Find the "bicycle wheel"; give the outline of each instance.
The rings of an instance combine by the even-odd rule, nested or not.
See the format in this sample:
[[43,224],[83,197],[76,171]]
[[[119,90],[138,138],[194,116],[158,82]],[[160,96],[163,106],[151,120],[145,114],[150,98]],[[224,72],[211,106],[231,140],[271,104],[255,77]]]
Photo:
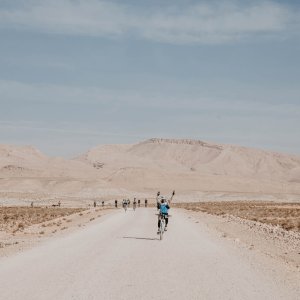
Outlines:
[[161,219],[160,228],[160,240],[164,239],[163,238],[165,223],[165,222],[163,218]]

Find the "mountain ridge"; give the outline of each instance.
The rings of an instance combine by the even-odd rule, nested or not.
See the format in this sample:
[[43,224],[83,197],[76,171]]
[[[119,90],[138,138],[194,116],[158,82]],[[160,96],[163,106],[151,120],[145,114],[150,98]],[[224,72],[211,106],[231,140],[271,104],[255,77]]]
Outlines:
[[0,192],[15,191],[25,192],[29,189],[38,193],[58,194],[68,196],[88,197],[91,195],[103,197],[127,195],[141,193],[146,195],[165,188],[178,190],[185,197],[190,198],[190,194],[197,195],[201,192],[206,195],[217,191],[241,193],[290,194],[300,194],[300,157],[276,152],[247,147],[212,143],[200,140],[182,139],[167,139],[153,138],[134,144],[112,144],[96,146],[72,159],[67,159],[56,157],[49,157],[29,147],[0,146],[0,179]]

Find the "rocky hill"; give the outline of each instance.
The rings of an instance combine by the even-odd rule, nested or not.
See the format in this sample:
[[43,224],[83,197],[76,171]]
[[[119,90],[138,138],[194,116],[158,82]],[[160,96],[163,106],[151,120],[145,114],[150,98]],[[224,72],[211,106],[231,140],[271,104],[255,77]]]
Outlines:
[[8,194],[13,192],[37,194],[41,193],[79,197],[98,197],[102,198],[121,197],[136,195],[151,197],[157,190],[168,191],[176,189],[183,199],[220,199],[234,197],[242,199],[265,199],[269,197],[283,200],[287,199],[291,200],[300,198],[300,157],[268,151],[231,145],[217,144],[197,140],[152,139],[131,145],[100,145],[73,159],[54,158],[48,157],[32,147],[23,147],[0,145],[0,195],[4,193]]
[[268,151],[231,145],[215,144],[196,140],[150,139],[134,145],[105,145],[96,147],[76,159],[91,165],[96,164],[102,165],[99,173],[109,186],[121,187],[129,190],[146,191],[154,189],[166,189],[175,187],[185,193],[200,191],[205,192],[221,192],[266,193],[270,194],[279,193],[298,193],[300,189],[297,184],[300,180],[300,157]]
[[126,168],[141,168],[160,169],[160,171],[173,172],[191,172],[203,175],[218,175],[258,179],[276,181],[295,181],[299,180],[298,176],[300,164],[300,157],[268,151],[231,145],[225,145],[208,143],[201,141],[191,140],[155,139],[151,139],[134,145],[109,145],[99,146],[90,150],[91,151],[75,159],[90,164],[99,164],[104,172],[108,169],[120,170]]

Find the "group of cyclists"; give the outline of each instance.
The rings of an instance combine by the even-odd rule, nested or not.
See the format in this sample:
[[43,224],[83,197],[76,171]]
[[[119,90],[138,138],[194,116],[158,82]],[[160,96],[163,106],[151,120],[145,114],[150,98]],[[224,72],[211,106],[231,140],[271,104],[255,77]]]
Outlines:
[[[122,202],[122,207],[124,208],[125,212],[129,206],[130,208],[130,203],[131,203],[129,199],[123,199]],[[133,210],[135,210],[138,205],[139,208],[141,204],[141,200],[139,198],[137,201],[135,197],[132,204]],[[144,202],[145,203],[145,207],[149,206],[148,205],[148,201],[146,198]],[[117,207],[117,200],[115,200],[115,207]]]
[[[171,202],[172,201],[175,194],[175,191],[173,191],[171,196],[168,198],[162,195],[158,191],[156,198],[156,206],[158,211],[159,209],[158,218],[158,230],[157,232],[159,235],[160,231],[161,220],[164,219],[165,223],[165,229],[164,227],[165,232],[167,230],[168,222],[168,213],[170,208]],[[130,200],[128,199],[123,199],[122,204],[122,206],[126,212],[128,207],[130,207]],[[138,205],[139,208],[140,206],[140,200],[136,200],[136,198],[134,198],[132,205],[134,211]],[[145,207],[147,207],[148,203],[148,199],[145,199]],[[117,200],[115,200],[115,205],[117,208]]]
[[[158,212],[159,210],[158,217],[158,230],[157,232],[159,235],[160,231],[161,220],[164,219],[165,223],[164,231],[168,230],[167,229],[168,223],[168,218],[169,214],[168,213],[170,208],[171,202],[172,201],[175,194],[175,191],[173,191],[171,196],[169,197],[168,198],[162,195],[161,195],[159,191],[156,196],[156,205]],[[128,207],[130,207],[130,199],[123,199],[122,202],[122,206],[126,212]],[[133,210],[135,210],[137,206],[140,207],[141,205],[141,201],[139,198],[137,201],[135,197],[132,204]],[[148,201],[146,198],[144,201],[144,206],[147,207],[148,205]],[[118,205],[118,200],[115,200],[115,206],[117,209]],[[96,207],[96,201],[94,201],[94,207]],[[104,201],[102,201],[102,206],[104,206]]]

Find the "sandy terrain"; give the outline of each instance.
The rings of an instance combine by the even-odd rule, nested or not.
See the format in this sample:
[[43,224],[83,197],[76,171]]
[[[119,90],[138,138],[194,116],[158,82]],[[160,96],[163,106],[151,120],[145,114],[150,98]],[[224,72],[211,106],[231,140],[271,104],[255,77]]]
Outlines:
[[83,209],[74,208],[46,207],[19,207],[14,206],[10,207],[0,207],[0,231],[8,232],[13,234],[15,233],[24,231],[28,227],[34,224],[45,223],[51,220],[64,217],[76,213],[80,213]]
[[57,236],[65,236],[72,232],[85,227],[85,226],[112,211],[110,207],[82,208],[53,208],[39,207],[35,208],[25,207],[0,207],[0,256],[7,256],[24,250],[32,247],[39,243]]
[[132,145],[104,145],[96,147],[74,159],[53,158],[48,157],[32,147],[28,146],[21,147],[5,145],[0,145],[0,204],[8,205],[12,203],[19,205],[27,205],[32,201],[39,205],[49,201],[56,201],[60,200],[66,203],[83,205],[94,200],[110,200],[131,197],[147,198],[152,201],[158,189],[165,193],[176,189],[179,202],[205,200],[210,201],[231,200],[300,201],[300,157],[244,147],[209,143],[193,140],[182,140],[152,139]]
[[[266,256],[276,258],[275,265],[277,266],[278,262],[283,262],[297,268],[300,273],[300,233],[298,228],[287,230],[278,225],[270,225],[270,223],[264,223],[251,220],[251,213],[246,217],[237,217],[237,215],[241,213],[233,210],[225,214],[220,214],[220,209],[213,206],[210,207],[209,212],[203,212],[199,210],[192,209],[188,207],[188,212],[189,218],[194,219],[198,222],[200,221],[213,230],[218,233],[221,237],[242,245],[246,248],[264,253]],[[228,209],[226,203],[222,203],[225,208]],[[179,206],[185,207],[186,203]],[[265,216],[268,212],[264,211]]]
[[290,231],[300,232],[300,203],[282,203],[274,202],[252,201],[223,201],[221,202],[214,202],[182,203],[174,204],[178,207],[184,208],[188,210],[205,212],[210,214],[219,215],[229,215],[243,219],[275,226],[274,230],[284,229]]
[[[255,149],[190,140],[170,140],[153,139],[132,145],[101,145],[73,159],[54,158],[48,157],[30,146],[19,147],[0,144],[0,294],[3,299],[42,299],[82,299],[299,299],[300,289],[300,219],[300,157]],[[156,191],[167,195],[176,188],[177,209],[173,208],[171,225],[162,242],[157,239],[155,210],[154,206]],[[133,197],[140,198],[142,205],[147,197],[150,208],[140,208],[135,212],[112,209],[114,200]],[[60,201],[62,208],[52,208]],[[105,208],[99,207],[105,201]],[[94,200],[98,207],[93,208]],[[31,203],[37,208],[32,210]]]
[[[134,212],[130,210],[126,213],[122,210],[117,210],[113,213],[97,219],[86,226],[63,236],[55,236],[41,243],[36,247],[14,255],[0,259],[0,277],[1,281],[0,292],[3,299],[42,299],[66,299],[299,299],[300,289],[299,283],[300,277],[298,262],[282,258],[277,254],[272,254],[255,241],[264,237],[253,231],[252,247],[248,246],[250,229],[220,216],[213,216],[199,212],[188,212],[173,208],[169,229],[166,233],[163,241],[159,241],[156,234],[156,217],[154,208],[141,208]],[[279,247],[269,242],[269,248]]]

